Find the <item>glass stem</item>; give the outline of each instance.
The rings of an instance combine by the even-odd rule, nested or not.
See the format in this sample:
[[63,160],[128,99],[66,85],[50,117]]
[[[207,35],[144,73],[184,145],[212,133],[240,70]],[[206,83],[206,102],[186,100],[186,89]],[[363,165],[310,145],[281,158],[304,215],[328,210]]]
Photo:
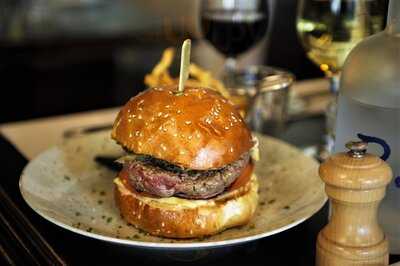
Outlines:
[[237,65],[236,59],[232,57],[228,57],[225,62],[225,70],[228,72],[235,72]]
[[339,89],[340,76],[340,72],[332,74],[332,76],[330,76],[330,89],[331,93],[335,94],[336,95],[338,93]]
[[390,33],[388,34],[397,35],[400,33],[400,1],[396,0],[390,0],[389,4],[388,17],[387,21],[386,30]]
[[236,59],[232,57],[228,57],[225,62],[225,68],[224,83],[225,83],[227,87],[231,88],[234,87],[235,81],[234,82],[234,77],[237,67],[237,63]]

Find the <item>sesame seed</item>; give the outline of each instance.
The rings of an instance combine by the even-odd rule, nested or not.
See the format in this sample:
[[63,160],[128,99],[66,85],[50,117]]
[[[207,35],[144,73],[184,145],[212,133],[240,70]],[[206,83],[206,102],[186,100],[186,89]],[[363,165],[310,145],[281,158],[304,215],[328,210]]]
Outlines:
[[170,108],[170,105],[166,105],[165,108],[168,109]]
[[167,132],[169,130],[166,128],[161,129],[165,132]]
[[132,118],[135,118],[137,116],[134,114],[133,113]]
[[169,114],[165,114],[164,117],[165,118],[169,117]]
[[129,133],[129,138],[132,138],[132,133]]
[[139,114],[138,117],[138,119],[142,119],[142,115]]
[[181,114],[183,112],[181,110],[177,110],[177,114]]
[[197,138],[200,138],[201,136],[198,132],[196,135]]
[[189,135],[188,138],[190,141],[192,139],[192,135]]
[[141,107],[136,108],[140,111],[142,111],[144,109]]
[[176,133],[174,133],[173,136],[176,137],[179,135]]
[[128,123],[131,123],[132,119],[128,118]]
[[139,141],[138,144],[139,147],[142,146],[142,142]]
[[185,152],[181,150],[179,153],[180,155],[184,155],[185,153]]
[[161,226],[164,227],[165,225],[164,221],[163,223],[162,221]]
[[232,153],[233,153],[234,150],[232,146],[230,149],[231,154]]
[[140,135],[140,131],[135,131],[135,136],[139,136]]
[[231,122],[230,125],[231,127],[235,125]]
[[189,121],[185,121],[186,126],[187,125],[189,125],[193,122]]
[[185,137],[184,134],[181,134],[181,138],[184,138]]
[[155,119],[154,117],[151,117],[150,121],[151,120],[152,123]]
[[227,126],[224,127],[225,130],[229,130],[229,127]]
[[161,117],[163,113],[161,112],[160,111],[157,115],[159,116],[157,117]]

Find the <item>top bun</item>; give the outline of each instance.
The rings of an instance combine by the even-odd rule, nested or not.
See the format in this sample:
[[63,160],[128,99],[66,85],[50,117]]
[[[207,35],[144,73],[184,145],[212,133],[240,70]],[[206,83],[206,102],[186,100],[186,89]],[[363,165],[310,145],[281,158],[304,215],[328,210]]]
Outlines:
[[205,170],[222,167],[239,159],[242,154],[249,151],[253,144],[250,132],[239,113],[232,104],[217,92],[209,89],[186,87],[182,95],[176,95],[177,87],[150,88],[129,100],[119,113],[114,123],[111,137],[128,150],[138,154],[146,154],[182,167],[192,169]]

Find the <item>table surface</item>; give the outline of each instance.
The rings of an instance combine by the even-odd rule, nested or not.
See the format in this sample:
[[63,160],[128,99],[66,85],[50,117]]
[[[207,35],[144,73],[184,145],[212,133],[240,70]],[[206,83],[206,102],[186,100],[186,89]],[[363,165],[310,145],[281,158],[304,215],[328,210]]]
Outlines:
[[[178,265],[182,264],[199,265],[294,265],[314,265],[315,249],[316,238],[318,233],[327,222],[328,210],[327,204],[311,218],[299,225],[276,235],[241,245],[220,248],[212,250],[174,251],[164,251],[136,248],[113,244],[85,237],[65,230],[43,219],[27,206],[20,195],[18,186],[19,176],[24,167],[31,158],[50,145],[54,145],[61,139],[62,133],[65,129],[88,125],[103,124],[112,122],[118,109],[109,109],[100,111],[53,118],[44,119],[0,126],[0,149],[2,170],[0,184],[20,209],[60,256],[70,265],[122,265],[139,263],[143,265],[152,265],[156,263],[163,265]],[[297,146],[302,147],[322,142],[322,137],[324,129],[324,117],[315,117],[289,124],[286,131],[281,138]],[[399,257],[391,256],[391,262],[399,261]]]

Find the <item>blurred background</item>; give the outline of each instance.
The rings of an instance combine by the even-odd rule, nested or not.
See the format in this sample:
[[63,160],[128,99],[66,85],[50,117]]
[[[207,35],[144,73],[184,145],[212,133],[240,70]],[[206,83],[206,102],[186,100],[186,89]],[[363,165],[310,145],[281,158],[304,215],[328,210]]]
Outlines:
[[[153,0],[3,0],[0,3],[0,72],[1,84],[0,111],[0,123],[109,107],[121,105],[138,92],[144,89],[144,75],[150,72],[159,60],[164,49],[170,46],[180,46],[185,37],[193,40],[192,61],[210,70],[217,76],[223,71],[224,58],[202,38],[199,27],[199,1],[171,0],[165,1]],[[266,64],[286,69],[295,74],[297,80],[324,76],[323,72],[308,59],[296,33],[296,18],[297,0],[264,0],[268,2],[270,11],[268,32],[264,39],[255,48],[239,57],[239,65],[249,64]],[[388,1],[383,0],[379,8],[386,10]]]

